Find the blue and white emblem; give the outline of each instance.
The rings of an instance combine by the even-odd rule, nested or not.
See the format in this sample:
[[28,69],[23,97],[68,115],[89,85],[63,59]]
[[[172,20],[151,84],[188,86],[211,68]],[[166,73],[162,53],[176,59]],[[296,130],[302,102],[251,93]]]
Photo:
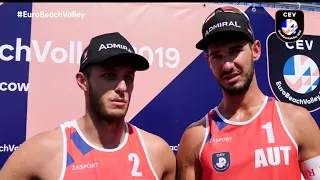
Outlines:
[[224,172],[228,169],[229,169],[231,161],[230,163],[230,153],[228,152],[218,152],[220,153],[216,153],[212,154],[212,164],[214,169],[219,172]]

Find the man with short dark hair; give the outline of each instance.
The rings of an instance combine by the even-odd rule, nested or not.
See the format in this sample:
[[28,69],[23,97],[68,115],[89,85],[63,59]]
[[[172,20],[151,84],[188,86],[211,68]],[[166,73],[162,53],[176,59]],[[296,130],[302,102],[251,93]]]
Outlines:
[[205,57],[215,78],[222,89],[223,95],[223,100],[200,120],[193,123],[186,129],[181,139],[177,155],[178,175],[180,180],[246,180],[300,180],[302,172],[306,179],[320,180],[320,131],[315,121],[307,110],[299,106],[278,101],[272,97],[265,96],[258,87],[253,63],[261,57],[261,42],[255,39],[248,16],[242,10],[229,6],[216,9],[206,20],[202,29],[203,39],[197,43],[196,48],[206,51]]
[[176,162],[174,154],[168,144],[161,138],[136,127],[124,121],[129,105],[131,96],[134,86],[135,72],[147,70],[150,64],[144,57],[134,53],[133,47],[120,33],[109,33],[92,38],[89,45],[84,51],[81,60],[80,70],[76,75],[77,84],[84,91],[86,110],[85,115],[78,119],[65,122],[59,127],[51,131],[41,133],[29,139],[12,154],[0,172],[0,180],[29,180],[33,179],[50,180],[100,180],[151,179],[174,180],[176,171]]

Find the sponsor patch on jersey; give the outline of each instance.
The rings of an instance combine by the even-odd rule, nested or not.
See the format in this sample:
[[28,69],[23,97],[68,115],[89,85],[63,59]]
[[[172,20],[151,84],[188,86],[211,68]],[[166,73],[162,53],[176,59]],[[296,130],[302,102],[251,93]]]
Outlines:
[[230,153],[228,152],[218,152],[220,153],[216,153],[212,154],[212,164],[214,169],[219,172],[224,172],[229,169],[231,161],[230,160]]

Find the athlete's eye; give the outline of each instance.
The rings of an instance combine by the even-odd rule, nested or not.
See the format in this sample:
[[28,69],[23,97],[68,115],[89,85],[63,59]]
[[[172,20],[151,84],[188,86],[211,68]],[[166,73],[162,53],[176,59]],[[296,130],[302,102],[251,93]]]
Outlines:
[[108,73],[107,73],[103,76],[105,77],[109,80],[113,80],[117,78],[117,74],[115,73],[110,72]]
[[124,79],[126,80],[124,81],[128,81],[132,82],[134,79],[135,78],[131,75],[125,75]]
[[230,52],[232,54],[236,54],[240,52],[241,51],[243,50],[240,49],[235,49]]

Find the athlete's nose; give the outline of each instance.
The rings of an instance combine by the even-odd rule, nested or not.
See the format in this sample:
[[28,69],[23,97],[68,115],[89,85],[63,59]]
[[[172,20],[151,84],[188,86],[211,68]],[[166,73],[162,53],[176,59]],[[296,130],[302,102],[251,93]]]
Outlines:
[[226,61],[223,66],[223,71],[229,72],[230,71],[234,68],[234,64],[231,60],[231,63],[230,61]]
[[115,90],[117,91],[115,92],[125,92],[127,90],[127,86],[125,80],[121,80],[118,84]]

